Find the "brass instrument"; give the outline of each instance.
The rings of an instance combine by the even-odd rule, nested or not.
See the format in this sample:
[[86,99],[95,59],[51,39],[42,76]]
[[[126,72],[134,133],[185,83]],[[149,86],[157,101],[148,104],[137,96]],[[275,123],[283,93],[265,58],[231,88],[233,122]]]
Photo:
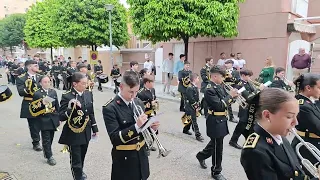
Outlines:
[[283,80],[285,83],[289,88],[286,90],[290,92],[295,92],[295,87],[289,85],[290,83],[290,81],[285,77],[283,77]]
[[314,165],[308,160],[301,156],[300,151],[299,151],[302,146],[305,146],[308,151],[316,158],[319,163],[320,161],[320,150],[318,149],[312,144],[308,142],[305,142],[297,133],[295,128],[293,128],[289,131],[301,142],[299,143],[298,143],[295,150],[296,150],[297,155],[301,161],[301,163],[309,172],[311,174],[316,178],[319,178],[318,170],[316,166]]
[[94,82],[90,80],[89,79],[87,83],[88,89],[90,92],[91,92],[94,86]]
[[[156,142],[157,146],[158,146],[159,152],[158,158],[162,157],[160,156],[166,157],[171,151],[164,148],[162,144],[160,142],[155,132],[152,128],[149,128],[147,129],[142,132],[141,132],[147,145],[149,149],[152,147],[154,142]],[[139,117],[143,114],[144,114],[144,112],[141,106],[138,105],[137,106],[133,100],[132,102],[134,110],[134,117],[135,121],[137,121]],[[149,131],[148,129],[149,129],[151,130]]]
[[159,111],[159,102],[156,100],[154,104],[152,104],[152,109],[155,111]]
[[249,80],[252,84],[258,88],[259,88],[262,83],[259,82],[251,79],[250,77]]
[[[236,99],[236,102],[244,109],[248,107],[248,103],[247,103],[245,98],[244,97],[240,95],[242,91],[243,92],[245,89],[244,87],[239,90],[238,91],[239,94]],[[224,85],[227,92],[228,93],[230,93],[231,90],[234,89],[232,86],[224,82],[223,81],[223,85]]]

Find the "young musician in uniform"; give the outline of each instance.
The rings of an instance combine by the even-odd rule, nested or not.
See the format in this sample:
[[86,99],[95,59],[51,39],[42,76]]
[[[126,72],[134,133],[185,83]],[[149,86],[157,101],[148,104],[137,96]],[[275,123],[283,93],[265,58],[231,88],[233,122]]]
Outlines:
[[27,60],[25,63],[26,68],[27,67],[28,71],[17,78],[17,88],[19,95],[23,98],[21,106],[20,118],[27,118],[31,137],[32,139],[33,149],[36,151],[42,151],[42,149],[39,142],[40,142],[40,126],[39,122],[36,118],[32,116],[29,110],[29,104],[32,102],[34,93],[38,90],[39,86],[40,75],[36,73],[39,71],[39,67],[36,61],[32,60]]
[[87,86],[87,78],[84,73],[76,72],[72,76],[72,88],[68,91],[63,94],[60,104],[60,108],[59,113],[60,117],[60,121],[66,121],[61,134],[59,141],[60,144],[63,144],[68,146],[70,154],[70,159],[71,169],[74,180],[81,180],[86,179],[86,175],[83,171],[84,163],[85,156],[88,148],[89,142],[92,136],[97,136],[98,130],[94,114],[93,99],[92,93],[86,90]]
[[[145,111],[144,109],[144,111],[146,115],[150,118],[156,115],[156,110],[158,106],[158,101],[156,98],[156,96],[154,86],[154,81],[153,77],[149,75],[145,75],[142,80],[142,81],[144,85],[138,92],[137,96],[144,104]],[[152,151],[156,151],[156,149],[153,145],[150,149]]]
[[[232,87],[236,87],[236,85],[239,81],[240,80],[240,76],[239,71],[233,68],[234,62],[233,60],[227,60],[225,63],[226,72],[226,76],[224,82],[227,84],[231,85]],[[231,103],[228,108],[229,117],[229,121],[235,123],[239,122],[234,118],[234,117],[232,108]]]
[[[257,118],[257,123],[254,127],[254,132],[249,136],[244,145],[241,155],[241,163],[249,180],[305,180],[309,179],[303,170],[295,153],[286,137],[291,130],[298,124],[296,116],[299,112],[299,105],[293,95],[281,89],[275,88],[267,88],[261,92],[249,106],[253,110],[251,114],[253,119]],[[318,180],[318,178],[310,178],[313,180]]]
[[72,83],[71,79],[73,78],[71,78],[74,73],[77,72],[77,63],[74,61],[70,61],[69,64],[70,62],[70,66],[71,67],[67,68],[67,76],[68,86],[68,90],[72,88]]
[[26,72],[25,70],[24,63],[22,62],[19,63],[19,69],[18,67],[17,72],[18,76],[19,76]]
[[68,88],[69,83],[68,85],[68,79],[66,79],[70,76],[69,75],[67,72],[68,66],[67,68],[67,63],[68,62],[64,61],[62,62],[61,63],[61,70],[60,74],[62,75],[63,81],[63,90],[67,90]]
[[54,78],[53,81],[53,86],[58,89],[61,89],[59,88],[60,82],[60,78],[59,80],[58,76],[61,72],[61,68],[62,69],[57,60],[56,61],[55,59],[54,64],[51,69],[51,73],[50,73],[53,78]]
[[[136,96],[139,89],[139,78],[138,74],[132,71],[126,71],[123,75],[120,85],[120,92],[112,99],[103,106],[103,115],[107,131],[113,146],[111,155],[113,163],[112,162],[111,180],[147,180],[150,174],[149,163],[145,142],[139,128],[147,121],[147,115],[143,113],[135,120],[134,115],[139,105],[143,110],[144,104]],[[156,131],[159,127],[159,123],[154,123],[150,126]]]
[[[29,108],[33,108],[33,106],[31,105],[36,105],[41,102],[41,106],[37,108],[34,108],[39,114],[35,114],[36,119],[40,122],[41,136],[42,140],[42,144],[44,155],[44,156],[47,160],[47,163],[52,166],[56,165],[56,161],[53,157],[52,150],[52,148],[51,148],[55,132],[60,123],[59,118],[59,103],[56,91],[55,90],[50,88],[51,82],[49,77],[47,76],[42,76],[40,79],[40,90],[36,91],[33,97],[33,101],[30,106],[32,106]],[[53,99],[55,100],[52,102],[46,102],[44,98],[48,96]],[[40,109],[43,112],[39,113]]]
[[115,86],[114,92],[116,95],[119,91],[119,87],[120,83],[118,82],[118,78],[121,76],[120,69],[119,69],[117,64],[114,64],[113,69],[111,71],[110,75],[112,78],[114,82]]
[[88,67],[87,65],[83,63],[79,63],[77,67],[77,68],[79,72],[84,74],[86,77],[88,81],[88,83],[87,90],[89,90],[92,94],[93,85],[94,87],[94,81],[93,83],[92,79],[88,74]]
[[101,60],[98,60],[98,64],[94,65],[94,73],[96,74],[99,85],[98,88],[99,91],[103,92],[100,78],[98,76],[102,74],[103,72],[103,67],[101,63]]
[[[213,59],[211,58],[206,58],[205,61],[206,61],[206,65],[200,70],[201,79],[202,79],[200,92],[203,93],[204,93],[205,90],[207,86],[210,81],[210,70],[213,65]],[[208,115],[207,110],[208,112],[207,106],[203,98],[202,98],[201,102],[200,113],[203,108],[204,112],[205,118]]]
[[269,86],[271,87],[283,89],[287,91],[291,91],[292,90],[291,88],[294,84],[291,82],[287,82],[290,84],[286,84],[285,80],[284,82],[285,74],[285,69],[281,67],[277,67],[275,72],[276,74],[273,80],[271,85]]
[[206,147],[196,155],[201,167],[205,169],[208,168],[204,160],[212,156],[212,160],[211,175],[214,179],[219,180],[225,180],[224,176],[221,173],[222,169],[221,162],[222,164],[223,144],[223,140],[225,136],[229,133],[227,121],[227,115],[228,107],[232,102],[233,100],[238,94],[236,89],[231,89],[228,95],[222,85],[226,73],[225,69],[218,67],[213,67],[210,71],[210,82],[207,87],[204,97],[206,102],[208,106],[208,115],[206,119],[207,136],[210,137],[210,140]]
[[190,135],[192,135],[193,134],[189,131],[191,126],[192,126],[193,131],[195,132],[196,140],[203,142],[204,138],[201,135],[198,125],[197,121],[197,117],[200,113],[200,109],[199,92],[197,85],[199,82],[199,78],[198,74],[194,73],[192,73],[190,77],[191,84],[188,88],[187,86],[185,100],[186,101],[185,108],[185,113],[182,117],[183,125],[184,123],[183,133]]
[[[239,145],[238,144],[238,140],[240,136],[241,135],[242,135],[246,138],[248,137],[249,133],[247,134],[245,130],[246,127],[248,122],[248,109],[243,107],[239,105],[239,114],[238,112],[239,121],[237,125],[229,142],[229,145],[238,149],[242,149],[243,148]],[[237,86],[238,86],[237,89],[241,89],[243,87],[246,89],[241,94],[247,101],[248,99],[248,98],[252,93],[257,92],[257,91],[256,87],[252,84],[251,84],[250,80],[253,73],[251,70],[243,69],[241,70],[240,71],[241,79]],[[264,87],[258,87],[261,89]]]
[[190,66],[190,62],[186,61],[184,61],[184,68],[180,71],[178,73],[178,78],[179,82],[178,86],[178,90],[181,94],[180,105],[180,110],[181,112],[185,112],[185,97],[186,89],[190,84],[190,76],[192,72],[193,71],[189,70]]
[[144,87],[144,83],[143,78],[148,75],[150,75],[150,73],[147,68],[143,68],[142,71],[141,69],[139,73],[140,77],[140,89]]
[[130,71],[135,71],[133,72],[139,73],[139,65],[137,61],[131,61],[130,64]]
[[[298,93],[295,98],[298,100],[300,109],[299,113],[297,117],[298,123],[296,126],[297,132],[306,142],[313,144],[316,148],[320,149],[320,109],[316,105],[315,100],[318,100],[320,96],[320,76],[317,74],[307,73],[299,76],[295,81],[296,89]],[[303,157],[307,159],[313,164],[319,163],[317,159],[316,159],[304,146],[300,148],[300,152]],[[294,149],[300,141],[295,137],[292,142],[292,146]]]

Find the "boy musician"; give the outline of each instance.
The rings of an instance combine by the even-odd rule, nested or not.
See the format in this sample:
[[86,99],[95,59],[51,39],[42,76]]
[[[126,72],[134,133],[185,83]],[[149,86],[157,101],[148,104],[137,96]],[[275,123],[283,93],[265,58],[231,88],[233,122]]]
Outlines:
[[190,84],[190,76],[192,72],[193,71],[189,70],[190,66],[190,62],[186,61],[184,61],[184,68],[182,70],[178,72],[178,78],[179,82],[178,86],[178,90],[181,94],[180,107],[180,111],[183,112],[186,110],[184,108],[185,104],[185,97],[186,89]]
[[98,64],[94,65],[94,73],[95,73],[99,84],[98,89],[99,91],[103,92],[102,87],[101,80],[98,76],[102,74],[103,72],[103,68],[101,60],[98,60]]
[[292,91],[292,86],[295,85],[291,82],[288,82],[288,84],[284,81],[285,77],[285,69],[281,67],[276,68],[276,72],[275,70],[276,75],[273,80],[271,85],[269,86],[271,87],[283,89],[287,91]]
[[224,176],[221,174],[222,168],[223,140],[226,135],[229,134],[227,119],[227,113],[229,105],[233,102],[233,98],[238,96],[237,89],[231,89],[228,95],[222,85],[225,75],[226,70],[219,67],[213,67],[210,71],[210,81],[205,92],[205,100],[208,106],[208,115],[206,119],[207,136],[210,137],[210,140],[206,147],[196,155],[201,167],[206,170],[207,166],[204,160],[212,156],[212,160],[211,175],[215,180],[225,180]]
[[78,71],[81,73],[85,75],[88,81],[86,82],[88,83],[87,86],[86,90],[87,90],[92,93],[92,88],[93,90],[94,83],[91,78],[88,74],[88,65],[84,64],[85,63],[80,63],[77,67]]
[[[200,70],[201,80],[202,78],[201,88],[200,92],[203,93],[204,93],[205,90],[207,86],[210,81],[210,70],[213,65],[213,59],[211,58],[206,58],[205,61],[206,61],[206,65]],[[202,98],[201,102],[201,106],[200,113],[203,108],[204,112],[205,118],[207,115],[207,110],[208,112],[207,106],[203,98]]]
[[60,82],[60,78],[59,80],[58,76],[61,72],[62,69],[57,60],[56,61],[55,59],[54,64],[51,69],[51,77],[55,78],[53,80],[53,86],[58,89],[59,89]]
[[[242,147],[241,146],[237,144],[239,138],[241,134],[246,137],[250,134],[245,134],[244,130],[245,130],[247,124],[248,118],[248,112],[247,114],[248,109],[246,107],[245,109],[240,106],[239,107],[239,114],[238,112],[239,121],[237,125],[229,142],[229,145],[233,147],[238,149],[242,149]],[[255,86],[251,83],[250,84],[250,79],[253,74],[253,73],[251,70],[243,69],[240,71],[241,79],[237,86],[238,86],[237,89],[241,89],[243,87],[246,89],[241,94],[246,100],[248,97],[248,96],[257,90]]]
[[61,67],[61,72],[60,72],[62,76],[63,80],[63,90],[67,90],[68,88],[68,84],[67,77],[69,76],[67,72],[68,67],[67,66],[67,62],[65,61],[61,62],[60,63],[58,62]]
[[119,87],[120,83],[118,82],[118,78],[121,76],[120,69],[119,69],[117,64],[114,64],[113,69],[111,71],[110,75],[112,78],[114,82],[115,86],[114,92],[116,95],[119,91]]
[[[240,75],[238,71],[233,68],[234,61],[232,60],[228,60],[225,62],[226,74],[224,82],[227,84],[233,86],[231,87],[235,87],[237,83],[238,83],[240,79]],[[228,110],[229,112],[229,121],[235,123],[237,123],[237,120],[234,119],[234,117],[231,105],[230,103]]]
[[[155,115],[156,115],[156,111],[158,108],[158,102],[156,99],[155,91],[154,86],[154,80],[152,76],[150,75],[145,75],[142,80],[143,80],[144,87],[139,90],[137,96],[144,104],[145,110],[145,114],[150,118]],[[156,149],[155,147],[151,147],[150,150],[152,151],[156,151]]]
[[71,90],[72,84],[71,78],[74,73],[77,72],[77,63],[74,61],[70,61],[69,64],[70,62],[70,66],[67,70],[67,75],[68,85],[68,89],[67,87],[68,91],[70,88]]
[[199,90],[198,89],[197,85],[199,82],[199,78],[198,74],[194,73],[192,73],[190,77],[191,84],[186,90],[185,103],[186,101],[185,108],[185,113],[182,117],[183,124],[185,125],[183,129],[183,133],[190,135],[192,135],[192,134],[189,130],[192,124],[192,129],[194,130],[196,138],[197,141],[203,142],[204,139],[201,135],[197,122],[197,116],[200,112]]

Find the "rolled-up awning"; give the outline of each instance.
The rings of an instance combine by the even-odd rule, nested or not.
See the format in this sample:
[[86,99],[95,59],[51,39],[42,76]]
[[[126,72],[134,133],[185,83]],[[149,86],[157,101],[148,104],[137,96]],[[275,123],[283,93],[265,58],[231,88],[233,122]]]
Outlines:
[[314,34],[316,33],[316,27],[311,24],[303,24],[295,22],[293,23],[288,23],[287,26],[287,31],[290,32],[297,32],[301,33]]

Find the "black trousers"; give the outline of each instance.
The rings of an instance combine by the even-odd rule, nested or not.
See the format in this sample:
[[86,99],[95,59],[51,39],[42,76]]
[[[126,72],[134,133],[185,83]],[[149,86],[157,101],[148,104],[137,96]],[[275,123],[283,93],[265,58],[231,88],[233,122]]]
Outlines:
[[233,142],[237,143],[240,136],[242,135],[246,138],[247,137],[244,131],[245,131],[245,130],[247,123],[248,122],[240,121],[239,121],[236,127],[230,140],[232,142]]
[[44,157],[48,159],[53,156],[52,151],[52,144],[54,136],[55,131],[53,130],[45,130],[41,131],[42,146],[43,148]]
[[180,106],[180,111],[185,112],[185,94],[183,93],[181,93]]
[[223,146],[223,141],[224,137],[220,138],[212,138],[205,148],[197,154],[197,158],[200,160],[204,160],[212,156],[212,164],[211,171],[213,175],[221,173],[222,169],[221,162],[222,164]]
[[15,85],[16,79],[16,77],[15,76],[11,74],[11,82],[14,86]]
[[54,76],[53,86],[56,88],[59,88],[60,82],[60,78],[59,80],[58,76]]
[[235,119],[234,118],[232,107],[230,103],[228,106],[228,108],[229,120]]
[[98,90],[102,90],[102,88],[101,79],[99,78],[97,78],[98,84]]
[[191,116],[191,120],[190,123],[185,125],[183,129],[183,132],[189,131],[191,126],[192,126],[193,131],[195,132],[195,136],[197,137],[201,136],[201,135],[197,121],[196,113],[195,112],[189,113],[186,112],[184,115],[185,116]]
[[116,80],[114,80],[115,87],[114,92],[116,95],[119,91],[119,89],[120,83]]
[[35,145],[39,145],[40,139],[40,123],[38,119],[32,118],[27,118],[29,127],[30,133],[32,140],[32,144]]
[[7,74],[7,79],[9,84],[11,81],[11,75],[9,74]]
[[73,145],[69,146],[70,157],[70,161],[71,169],[74,180],[82,180],[83,170],[85,157],[87,152],[88,144],[83,144],[85,145]]

